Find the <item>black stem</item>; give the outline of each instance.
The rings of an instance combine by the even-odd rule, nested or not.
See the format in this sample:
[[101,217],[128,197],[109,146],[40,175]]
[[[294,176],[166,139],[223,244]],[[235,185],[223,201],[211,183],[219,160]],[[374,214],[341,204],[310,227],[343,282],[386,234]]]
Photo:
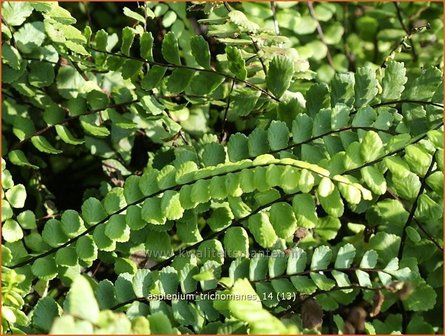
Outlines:
[[431,173],[433,168],[436,163],[434,159],[434,156],[437,151],[437,149],[432,156],[430,165],[426,173],[422,179],[420,188],[414,201],[408,216],[407,220],[404,225],[403,227],[400,246],[399,247],[398,256],[399,260],[401,260],[403,253],[403,249],[406,238],[406,229],[410,224],[414,217],[418,202],[419,198],[425,189],[426,185],[426,179],[430,174]]
[[202,68],[198,68],[184,65],[168,64],[154,61],[150,61],[136,57],[121,54],[113,53],[106,51],[100,50],[90,47],[89,49],[93,51],[103,53],[109,55],[123,58],[130,59],[151,65],[155,65],[171,69],[177,68],[210,73],[222,76],[228,79],[243,83],[247,86],[256,90],[271,98],[273,100],[280,103],[280,99],[279,99],[266,90],[246,80],[241,79],[231,75],[229,75],[219,71]]
[[25,143],[35,136],[41,135],[42,134],[54,128],[58,125],[64,125],[83,116],[94,114],[105,110],[111,108],[118,108],[127,106],[138,102],[138,100],[134,100],[128,102],[115,104],[102,108],[92,110],[82,114],[69,117],[65,119],[58,123],[52,124],[35,132],[21,141],[15,144],[11,147],[11,150],[17,149],[19,148]]
[[326,42],[324,34],[320,23],[316,16],[312,1],[308,1],[307,4],[309,11],[310,15],[315,22],[316,22],[316,26],[317,32],[321,41],[325,46],[327,51],[326,57],[329,64],[332,68],[335,68],[332,57],[331,53],[330,53],[328,44]]
[[220,138],[221,142],[224,140],[225,136],[225,128],[227,120],[227,116],[231,100],[231,94],[233,91],[235,83],[235,82],[233,79],[231,86],[228,96],[226,105],[223,117],[221,129],[221,134]]

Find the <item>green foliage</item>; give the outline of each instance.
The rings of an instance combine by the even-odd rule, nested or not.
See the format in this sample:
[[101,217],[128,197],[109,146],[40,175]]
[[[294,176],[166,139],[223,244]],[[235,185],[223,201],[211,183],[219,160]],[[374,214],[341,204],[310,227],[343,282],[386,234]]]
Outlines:
[[[129,3],[123,9],[116,4],[83,3],[3,2],[2,89],[2,333],[166,334],[431,333],[442,333],[443,251],[443,152],[442,7],[432,3],[369,4],[305,3]],[[428,21],[430,30],[417,26]]]

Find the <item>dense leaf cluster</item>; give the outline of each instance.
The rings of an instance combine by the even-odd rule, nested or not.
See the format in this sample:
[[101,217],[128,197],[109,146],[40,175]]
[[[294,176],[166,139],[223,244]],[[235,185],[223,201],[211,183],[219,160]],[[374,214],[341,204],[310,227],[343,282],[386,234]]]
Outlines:
[[[5,2],[2,6],[2,97],[2,328],[5,333],[121,334],[222,333],[442,333],[443,249],[443,63],[441,51],[441,7],[430,4],[343,5],[326,3],[148,3],[120,8],[113,4],[94,4],[117,20],[103,23],[85,4],[62,6],[54,2]],[[68,11],[86,11],[78,20]],[[346,53],[336,48],[342,39]],[[430,30],[421,27],[426,19]]]

